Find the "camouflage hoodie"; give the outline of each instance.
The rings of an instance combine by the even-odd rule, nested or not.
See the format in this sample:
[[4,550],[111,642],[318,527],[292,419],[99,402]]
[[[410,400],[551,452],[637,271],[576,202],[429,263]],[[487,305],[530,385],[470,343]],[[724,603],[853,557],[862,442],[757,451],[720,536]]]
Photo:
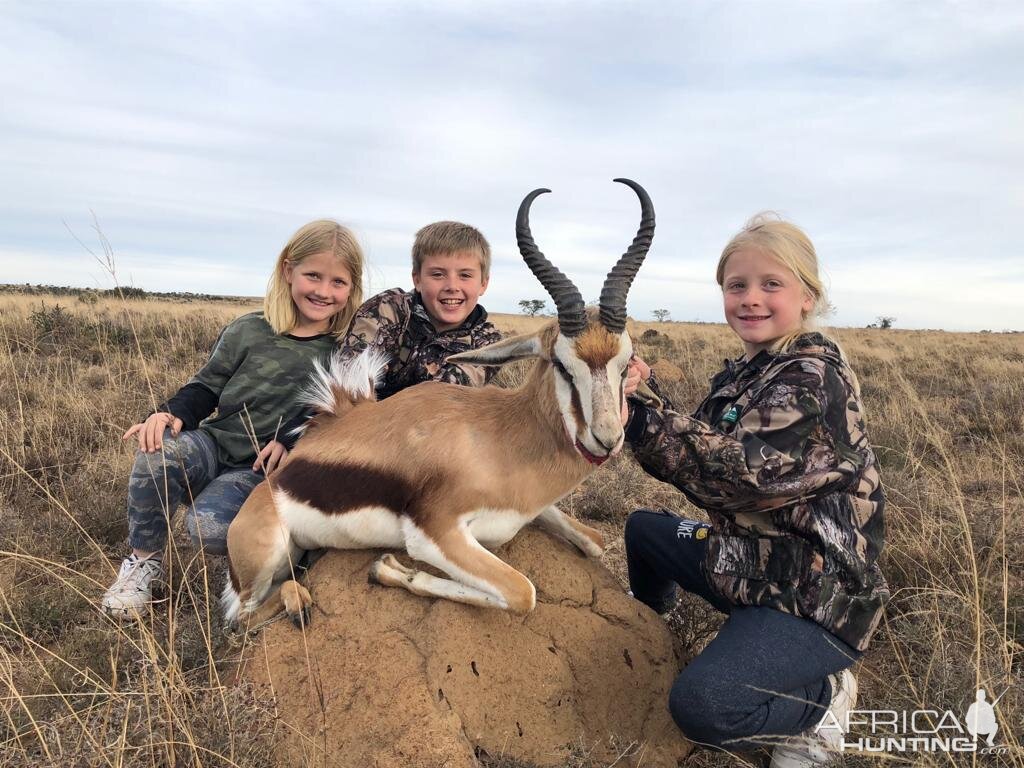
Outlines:
[[762,351],[751,360],[726,361],[726,368],[712,379],[710,393],[691,417],[637,403],[626,432],[637,458],[649,473],[678,487],[695,504],[707,511],[713,524],[705,565],[713,588],[734,604],[767,606],[810,619],[860,651],[866,649],[890,594],[877,562],[884,545],[884,498],[875,457],[868,441],[856,378],[834,343],[818,333],[802,335],[786,353]]
[[344,358],[354,357],[370,346],[385,351],[391,357],[383,381],[377,392],[378,398],[385,398],[404,388],[425,381],[438,381],[471,386],[482,386],[492,378],[498,368],[445,362],[447,356],[485,346],[500,340],[500,333],[487,319],[487,312],[478,304],[459,328],[443,331],[435,329],[417,292],[395,288],[376,295],[364,303],[355,314],[342,348]]

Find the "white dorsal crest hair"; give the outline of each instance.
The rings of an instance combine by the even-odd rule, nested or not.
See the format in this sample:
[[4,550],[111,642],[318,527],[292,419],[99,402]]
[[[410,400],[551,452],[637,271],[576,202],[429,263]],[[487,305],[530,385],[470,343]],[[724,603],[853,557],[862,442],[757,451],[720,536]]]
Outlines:
[[533,357],[538,361],[519,388],[465,387],[429,382],[411,387],[377,403],[371,383],[387,362],[369,350],[357,359],[319,369],[306,398],[319,412],[284,464],[249,496],[228,530],[229,580],[223,599],[228,622],[257,624],[284,609],[299,626],[309,621],[311,596],[294,578],[294,566],[303,550],[322,548],[398,548],[446,573],[449,579],[410,569],[388,553],[371,567],[370,581],[471,604],[523,612],[531,610],[537,598],[531,581],[486,550],[507,541],[532,520],[594,557],[602,552],[602,534],[563,514],[555,505],[601,463],[620,450],[624,438],[620,419],[624,376],[633,347],[625,330],[627,291],[649,247],[654,227],[653,206],[641,186],[619,179],[636,191],[642,206],[641,226],[634,241],[606,278],[598,308],[586,309],[576,287],[539,252],[529,232],[529,205],[543,190],[532,192],[520,206],[516,231],[524,259],[555,301],[559,316],[538,331],[447,358],[453,362],[489,366]]

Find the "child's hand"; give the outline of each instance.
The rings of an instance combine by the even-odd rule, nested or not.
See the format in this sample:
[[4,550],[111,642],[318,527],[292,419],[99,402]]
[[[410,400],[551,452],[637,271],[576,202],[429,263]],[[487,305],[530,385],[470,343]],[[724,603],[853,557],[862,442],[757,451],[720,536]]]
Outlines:
[[275,440],[268,443],[259,453],[253,465],[252,470],[257,471],[263,469],[265,475],[270,475],[276,468],[280,466],[287,457],[289,453],[285,446]]
[[163,432],[169,425],[172,436],[177,436],[183,427],[183,421],[167,412],[159,412],[151,414],[143,423],[135,424],[128,429],[122,437],[125,441],[134,435],[138,434],[139,450],[148,453],[154,453],[161,449]]
[[624,393],[627,396],[634,394],[637,390],[641,381],[647,380],[651,374],[651,368],[644,361],[634,354],[630,358],[628,366]]

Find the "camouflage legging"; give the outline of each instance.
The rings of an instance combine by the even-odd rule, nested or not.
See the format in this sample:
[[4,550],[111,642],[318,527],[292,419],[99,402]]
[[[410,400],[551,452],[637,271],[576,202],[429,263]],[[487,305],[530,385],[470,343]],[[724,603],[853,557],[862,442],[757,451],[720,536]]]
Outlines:
[[226,554],[226,538],[228,526],[250,493],[263,479],[263,475],[244,468],[219,467],[215,440],[202,430],[186,431],[173,438],[167,429],[163,437],[163,453],[149,454],[137,451],[129,483],[128,496],[129,546],[146,551],[161,551],[166,544],[169,521],[181,503],[189,504],[185,519],[194,546],[212,554]]

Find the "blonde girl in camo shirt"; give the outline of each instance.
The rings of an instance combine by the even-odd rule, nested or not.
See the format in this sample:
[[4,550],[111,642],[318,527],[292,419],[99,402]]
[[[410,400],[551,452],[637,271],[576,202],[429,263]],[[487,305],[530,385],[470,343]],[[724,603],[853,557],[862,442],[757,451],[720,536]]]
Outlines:
[[180,503],[188,503],[187,524],[194,546],[212,554],[225,554],[227,527],[251,491],[286,458],[295,438],[289,434],[305,417],[296,397],[316,360],[326,361],[362,301],[364,256],[353,232],[333,221],[319,219],[299,228],[278,256],[261,312],[249,313],[231,322],[220,335],[206,364],[191,380],[144,421],[128,428],[123,439],[137,438],[138,448],[128,487],[129,556],[122,563],[119,574],[102,599],[103,608],[114,616],[130,615],[151,604],[153,584],[164,575],[163,556],[170,519]]

